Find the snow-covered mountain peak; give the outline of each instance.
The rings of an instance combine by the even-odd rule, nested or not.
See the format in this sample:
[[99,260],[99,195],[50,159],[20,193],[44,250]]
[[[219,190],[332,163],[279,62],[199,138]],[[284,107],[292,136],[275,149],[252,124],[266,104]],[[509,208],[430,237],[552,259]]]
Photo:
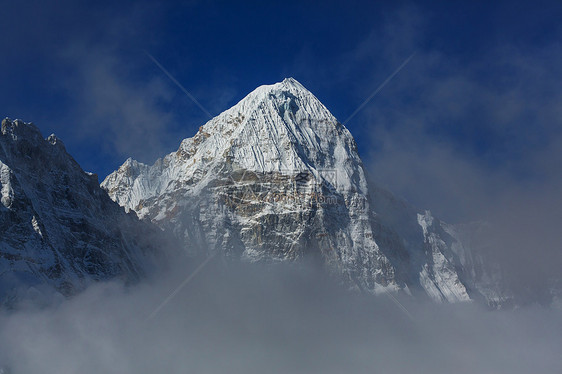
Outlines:
[[293,77],[290,77],[286,78],[280,83],[286,85],[290,85],[298,87],[300,89],[306,90],[306,88],[299,82],[294,78]]
[[[108,176],[102,185],[117,202],[129,209],[136,209],[140,202],[182,185],[205,179],[209,171],[227,168],[231,170],[243,170],[260,173],[296,174],[300,172],[309,173],[320,180],[325,170],[332,174],[337,173],[337,184],[331,186],[340,191],[352,188],[366,193],[366,183],[362,171],[356,170],[361,164],[354,139],[349,132],[314,95],[293,78],[288,78],[281,82],[258,87],[235,105],[200,127],[194,137],[183,140],[178,150],[159,160],[151,167],[129,159],[115,172]],[[125,185],[133,188],[116,187]]]
[[307,88],[295,79],[291,77],[287,77],[283,81],[272,84],[266,85],[262,85],[256,88],[256,89],[246,96],[246,98],[257,96],[261,96],[263,97],[271,93],[280,92],[280,91],[289,92],[296,95],[300,94],[302,96],[313,95]]
[[8,135],[15,141],[22,139],[26,141],[37,142],[43,141],[43,138],[39,130],[31,123],[27,123],[18,119],[12,120],[6,117],[6,118],[2,120],[1,129],[2,135]]
[[124,163],[124,164],[120,166],[119,170],[125,173],[127,173],[132,175],[137,171],[139,170],[147,167],[148,166],[144,164],[133,159],[129,157]]
[[[374,241],[368,214],[367,183],[354,139],[349,132],[314,95],[292,77],[281,82],[258,87],[235,105],[203,125],[193,137],[183,140],[178,150],[148,166],[130,159],[103,181],[102,186],[116,202],[165,228],[170,228],[179,239],[185,243],[188,251],[202,252],[207,248],[252,261],[296,259],[312,252],[325,258],[333,270],[350,279],[356,277],[359,286],[372,290],[382,287],[397,288],[392,269]],[[278,223],[263,232],[263,219]],[[359,264],[370,264],[368,271]],[[272,241],[264,240],[266,234]]]
[[[271,137],[287,135],[282,130],[284,125],[294,126],[299,129],[306,127],[321,136],[325,131],[324,127],[329,124],[338,125],[337,120],[317,98],[301,84],[293,78],[287,78],[281,82],[270,85],[262,85],[250,93],[238,103],[202,127],[209,132],[217,129],[216,121],[228,126],[217,126],[231,130],[230,124],[235,126],[251,122],[256,131],[263,127],[267,129],[269,125],[277,125],[277,131],[272,131],[267,135]],[[267,120],[261,123],[261,119]]]
[[[182,149],[189,153],[194,151],[194,144],[202,144],[199,148],[214,159],[223,154],[236,165],[241,168],[258,172],[307,171],[323,168],[342,168],[348,157],[357,158],[355,143],[350,133],[313,94],[292,78],[288,78],[283,81],[272,85],[260,86],[234,106],[213,119],[203,126],[195,137],[182,142]],[[213,149],[207,151],[207,145]]]
[[196,255],[219,254],[249,261],[293,261],[303,257],[320,259],[329,271],[340,275],[350,286],[373,292],[403,289],[407,292],[421,292],[437,301],[458,301],[470,299],[469,291],[461,279],[462,271],[457,258],[465,256],[453,235],[447,233],[429,211],[421,212],[376,189],[371,196],[354,138],[349,132],[314,95],[292,77],[281,82],[258,87],[235,105],[203,125],[193,137],[183,140],[178,150],[148,166],[129,159],[117,170],[106,178],[102,185],[113,200],[171,233],[184,244],[184,250]]
[[19,119],[11,120],[10,118],[6,118],[2,120],[1,131],[2,135],[6,136],[11,140],[12,146],[19,142],[27,142],[33,147],[37,146],[42,147],[49,144],[66,152],[64,144],[54,133],[44,139],[39,129],[32,123],[27,123]]
[[52,145],[64,148],[64,144],[61,139],[56,136],[55,134],[52,134],[48,136],[46,140]]

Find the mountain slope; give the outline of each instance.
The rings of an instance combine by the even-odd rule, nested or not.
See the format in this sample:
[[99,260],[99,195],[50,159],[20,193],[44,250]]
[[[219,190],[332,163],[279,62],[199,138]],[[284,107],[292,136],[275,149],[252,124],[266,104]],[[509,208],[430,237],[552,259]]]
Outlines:
[[102,186],[117,203],[147,218],[183,241],[186,251],[192,254],[216,253],[253,262],[297,261],[313,259],[353,287],[371,292],[402,289],[406,292],[419,292],[437,301],[465,301],[471,298],[461,276],[462,268],[457,256],[450,250],[453,242],[433,221],[429,214],[417,212],[412,208],[397,209],[390,204],[392,197],[371,193],[355,142],[349,131],[336,119],[316,97],[294,79],[289,78],[277,84],[259,87],[233,107],[206,123],[193,138],[183,140],[178,150],[148,166],[130,159],[103,181]]
[[376,212],[373,219],[377,240],[399,273],[405,276],[412,292],[421,291],[437,302],[450,302],[469,299],[480,301],[496,309],[511,302],[513,296],[502,283],[501,269],[485,255],[488,250],[479,239],[482,231],[488,229],[484,223],[476,223],[457,225],[447,224],[432,216],[431,212],[417,209],[401,199],[371,183],[370,192],[373,207]]
[[84,172],[71,156],[67,153],[62,142],[54,134],[44,139],[34,125],[17,120],[4,119],[1,126],[0,143],[0,190],[1,194],[0,217],[0,294],[5,297],[20,287],[48,285],[67,295],[83,287],[90,281],[118,277],[127,280],[134,280],[147,271],[157,259],[156,248],[150,244],[150,240],[160,235],[159,231],[140,221],[132,214],[126,214],[121,207],[114,203],[98,185],[97,176]]

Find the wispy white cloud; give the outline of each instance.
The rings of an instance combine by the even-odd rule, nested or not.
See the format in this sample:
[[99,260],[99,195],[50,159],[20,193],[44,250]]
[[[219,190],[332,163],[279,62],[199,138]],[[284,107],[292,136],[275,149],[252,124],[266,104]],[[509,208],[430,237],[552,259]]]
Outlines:
[[169,84],[162,78],[153,76],[139,81],[132,76],[144,61],[140,60],[144,55],[140,52],[136,67],[128,64],[111,47],[96,45],[73,45],[66,50],[65,57],[74,70],[65,83],[67,90],[75,94],[75,105],[72,114],[75,118],[73,125],[75,137],[83,141],[90,139],[99,142],[100,147],[104,147],[106,152],[116,153],[122,157],[126,155],[132,156],[145,162],[152,161],[170,151],[170,140],[176,138],[176,144],[180,139],[179,134],[174,133],[173,116],[167,109],[167,103],[171,101],[175,94]]

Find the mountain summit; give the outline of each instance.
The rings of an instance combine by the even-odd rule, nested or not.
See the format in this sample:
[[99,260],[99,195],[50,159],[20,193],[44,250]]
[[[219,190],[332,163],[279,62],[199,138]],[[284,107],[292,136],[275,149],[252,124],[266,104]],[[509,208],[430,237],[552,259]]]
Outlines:
[[130,159],[103,181],[102,186],[117,203],[150,220],[179,239],[187,253],[194,255],[220,254],[227,257],[253,262],[301,261],[308,258],[316,261],[351,287],[370,292],[403,290],[408,293],[420,293],[438,301],[465,301],[482,295],[475,280],[467,276],[462,261],[468,250],[455,238],[453,229],[447,230],[428,212],[420,212],[374,186],[369,187],[353,136],[313,94],[293,78],[287,78],[278,84],[260,86],[235,105],[203,125],[194,137],[183,140],[178,150],[149,166]]
[[[156,162],[149,172],[147,166],[130,159],[117,172],[110,175],[102,184],[119,203],[144,215],[146,210],[137,209],[140,201],[174,188],[169,182],[189,181],[194,178],[202,178],[213,168],[227,164],[237,169],[263,173],[268,172],[309,171],[318,174],[318,169],[336,169],[343,172],[336,188],[351,187],[351,179],[360,161],[356,151],[356,144],[348,130],[340,124],[319,100],[294,79],[288,78],[282,82],[272,85],[259,87],[234,106],[202,126],[194,137],[183,140],[178,151]],[[147,171],[148,180],[144,175],[134,181],[130,180],[127,170],[136,173]],[[122,181],[134,189],[124,188],[121,192],[114,189],[121,187],[121,176],[126,178]]]
[[101,184],[116,202],[174,233],[184,242],[187,251],[194,254],[217,253],[249,261],[291,261],[306,257],[314,257],[322,260],[330,270],[340,273],[352,284],[370,290],[389,287],[393,289],[399,288],[394,278],[393,268],[375,243],[368,216],[367,184],[355,142],[348,130],[335,118],[317,98],[294,79],[289,78],[280,83],[259,87],[234,106],[203,125],[194,137],[184,140],[177,151],[168,155],[149,167],[130,159]]

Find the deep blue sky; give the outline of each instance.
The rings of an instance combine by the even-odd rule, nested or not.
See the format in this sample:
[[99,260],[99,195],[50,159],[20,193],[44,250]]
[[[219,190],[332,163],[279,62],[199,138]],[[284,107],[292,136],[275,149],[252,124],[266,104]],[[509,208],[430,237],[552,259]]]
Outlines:
[[[445,216],[450,213],[440,201],[445,193],[453,200],[472,190],[499,190],[516,180],[521,183],[551,183],[562,166],[560,153],[562,56],[562,7],[559,2],[429,2],[314,1],[250,2],[213,1],[155,2],[86,2],[62,1],[50,6],[41,1],[2,2],[0,30],[0,115],[34,122],[46,136],[54,131],[85,170],[96,172],[102,179],[130,156],[147,163],[176,149],[182,138],[192,136],[208,117],[157,68],[144,51],[154,56],[214,115],[230,107],[256,87],[293,76],[313,92],[342,122],[412,53],[417,55],[347,126],[358,140],[361,154],[377,181],[422,206],[432,206]],[[489,181],[501,175],[501,183]]]

